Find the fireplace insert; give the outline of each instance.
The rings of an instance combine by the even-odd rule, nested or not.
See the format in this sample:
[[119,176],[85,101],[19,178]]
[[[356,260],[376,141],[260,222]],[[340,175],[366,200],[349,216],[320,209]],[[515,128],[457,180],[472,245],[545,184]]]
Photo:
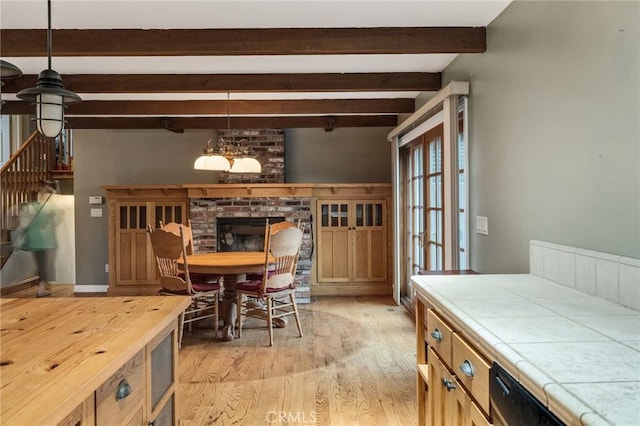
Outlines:
[[217,251],[221,252],[230,251],[262,251],[264,248],[264,240],[266,221],[268,218],[270,223],[275,223],[284,221],[286,217],[256,217],[244,218],[216,218],[217,244]]

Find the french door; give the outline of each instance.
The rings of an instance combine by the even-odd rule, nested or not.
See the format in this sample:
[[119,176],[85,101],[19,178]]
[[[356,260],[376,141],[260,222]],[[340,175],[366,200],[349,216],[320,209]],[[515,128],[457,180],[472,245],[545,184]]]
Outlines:
[[412,293],[411,289],[410,276],[418,274],[420,270],[442,270],[444,263],[444,245],[443,220],[444,216],[443,201],[443,127],[441,123],[406,146],[404,153],[405,186],[404,191],[407,206],[405,220],[407,233],[406,238],[408,245],[406,249],[407,256],[406,287],[404,294],[408,296]]

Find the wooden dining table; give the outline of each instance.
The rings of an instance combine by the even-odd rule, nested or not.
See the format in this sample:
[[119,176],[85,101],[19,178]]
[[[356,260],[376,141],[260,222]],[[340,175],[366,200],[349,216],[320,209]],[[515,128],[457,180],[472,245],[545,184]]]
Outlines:
[[[215,274],[222,274],[224,286],[222,310],[222,317],[225,322],[223,329],[223,339],[227,341],[233,340],[235,335],[234,329],[236,321],[236,287],[237,283],[245,281],[247,273],[264,271],[265,257],[265,252],[261,251],[257,252],[251,252],[243,251],[241,252],[216,252],[200,253],[187,256],[187,262],[190,273]],[[184,262],[180,259],[178,266],[183,266]]]

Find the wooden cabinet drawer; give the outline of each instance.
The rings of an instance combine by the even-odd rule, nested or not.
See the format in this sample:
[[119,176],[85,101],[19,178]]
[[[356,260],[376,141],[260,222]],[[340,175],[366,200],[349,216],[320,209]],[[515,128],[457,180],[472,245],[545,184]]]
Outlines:
[[[133,357],[122,367],[96,390],[96,425],[128,424],[137,413],[141,413],[141,409],[145,392],[144,359],[143,350]],[[130,388],[130,394],[123,398],[117,399],[118,390],[125,379]]]
[[453,333],[453,361],[451,365],[452,370],[459,380],[470,393],[480,406],[485,413],[489,413],[489,372],[491,365],[457,333]]
[[435,312],[428,308],[427,313],[427,336],[426,336],[428,344],[436,351],[447,366],[451,367],[452,357],[452,337],[453,331]]

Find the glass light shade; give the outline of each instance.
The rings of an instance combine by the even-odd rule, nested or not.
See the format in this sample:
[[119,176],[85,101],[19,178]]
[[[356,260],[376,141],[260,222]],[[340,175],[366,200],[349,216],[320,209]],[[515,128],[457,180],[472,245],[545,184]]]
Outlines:
[[240,158],[235,158],[232,166],[229,171],[232,173],[261,173],[261,165],[255,158],[247,157],[242,157]]
[[229,161],[221,155],[211,155],[203,154],[195,160],[194,165],[194,169],[199,170],[222,171],[229,171],[231,166]]
[[36,96],[36,123],[38,131],[45,136],[52,138],[58,136],[62,130],[64,121],[64,113],[63,96],[49,93],[43,93]]
[[55,70],[47,69],[40,73],[36,87],[21,90],[16,95],[19,99],[35,103],[36,105],[36,123],[39,132],[48,137],[55,137],[61,132],[64,122],[64,105],[81,102],[80,96],[68,90],[64,89],[60,75]]

